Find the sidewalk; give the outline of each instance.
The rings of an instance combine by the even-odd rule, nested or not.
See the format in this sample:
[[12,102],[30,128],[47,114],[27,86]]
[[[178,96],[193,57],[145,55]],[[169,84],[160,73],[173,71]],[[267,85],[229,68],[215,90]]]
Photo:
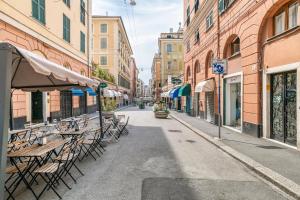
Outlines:
[[[268,168],[282,176],[292,181],[300,186],[300,152],[286,146],[279,144],[273,142],[263,138],[256,138],[247,134],[239,133],[233,131],[222,127],[222,138],[220,146],[224,145],[230,147],[237,152],[246,156],[260,164]],[[194,128],[199,131],[204,133],[206,135],[213,137],[218,137],[218,127],[205,121],[198,118],[193,117],[189,116],[184,113],[179,113],[171,110],[171,116],[178,120],[182,123],[186,123],[192,127],[189,128]]]

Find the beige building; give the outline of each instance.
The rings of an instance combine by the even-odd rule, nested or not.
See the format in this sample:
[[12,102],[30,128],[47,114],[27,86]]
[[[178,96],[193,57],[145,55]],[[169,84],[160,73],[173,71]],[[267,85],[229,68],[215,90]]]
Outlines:
[[159,52],[159,56],[161,63],[160,75],[161,85],[162,87],[168,84],[168,78],[172,77],[176,77],[183,73],[184,68],[183,59],[183,30],[181,27],[177,32],[173,32],[173,29],[171,28],[169,33],[161,33],[161,34],[158,40]]
[[[22,0],[22,4],[19,0],[0,0],[0,41],[4,41],[33,52],[51,61],[64,66],[74,71],[83,75],[89,76],[90,72],[88,65],[89,61],[89,33],[91,6],[91,0],[63,0],[59,1],[37,0]],[[71,91],[66,91],[60,92],[56,91],[50,92],[23,92],[17,90],[13,92],[13,112],[15,127],[22,127],[25,122],[36,122],[72,116],[91,111],[96,108],[94,98],[87,96],[82,97],[73,96]]]
[[93,32],[92,45],[92,60],[102,68],[107,70],[114,75],[119,90],[131,97],[131,76],[130,69],[131,57],[133,53],[123,22],[122,18],[118,16],[92,16],[92,28]]

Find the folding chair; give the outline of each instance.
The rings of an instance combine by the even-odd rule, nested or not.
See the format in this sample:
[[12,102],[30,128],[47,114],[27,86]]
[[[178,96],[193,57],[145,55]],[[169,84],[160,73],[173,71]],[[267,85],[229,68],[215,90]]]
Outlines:
[[[46,190],[47,189],[52,189],[55,194],[61,199],[63,198],[58,194],[58,193],[55,188],[55,184],[60,182],[58,181],[61,181],[68,189],[72,188],[66,183],[62,177],[65,172],[66,172],[67,168],[66,166],[68,166],[70,159],[69,159],[72,154],[73,151],[74,153],[74,148],[76,148],[76,142],[70,140],[70,142],[65,144],[62,148],[57,157],[61,157],[65,155],[66,155],[66,163],[61,160],[57,159],[55,163],[55,161],[51,163],[51,162],[46,163],[34,170],[33,174],[34,173],[38,175],[43,179],[46,184],[46,185],[40,193],[37,199],[39,199]],[[71,178],[73,178],[70,174]]]
[[103,155],[103,153],[99,147],[102,147],[102,149],[104,149],[101,144],[99,143],[101,135],[100,133],[100,129],[96,129],[91,131],[90,130],[90,134],[86,136],[83,142],[82,143],[82,151],[84,155],[82,156],[80,160],[84,159],[83,158],[88,156],[88,155],[92,156],[93,159],[96,160],[96,158],[93,154],[94,151],[100,158],[102,153]]

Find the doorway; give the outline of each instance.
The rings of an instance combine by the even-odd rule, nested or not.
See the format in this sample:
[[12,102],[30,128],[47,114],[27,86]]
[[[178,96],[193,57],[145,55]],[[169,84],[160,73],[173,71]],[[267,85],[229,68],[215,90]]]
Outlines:
[[72,117],[73,111],[72,94],[72,92],[70,91],[61,91],[60,94],[60,104],[61,114],[61,118],[63,119],[67,118]]
[[80,115],[88,113],[87,112],[87,94],[84,90],[84,95],[83,95],[79,97],[79,101]]
[[271,138],[279,141],[285,143],[296,146],[297,142],[297,91],[296,93],[297,87],[297,76],[296,71],[290,71],[292,72],[287,72],[275,74],[271,75]]
[[206,103],[205,101],[206,108],[205,111],[206,109],[205,117],[206,115],[206,120],[211,123],[214,123],[214,92],[206,92],[205,95],[205,99]]
[[31,95],[31,106],[32,120],[31,118],[32,123],[39,123],[43,122],[43,93],[38,91],[39,92],[32,92]]
[[241,86],[241,76],[233,76],[235,77],[226,78],[224,82],[224,110],[224,125],[231,127],[237,130],[241,131],[241,95],[242,91]]

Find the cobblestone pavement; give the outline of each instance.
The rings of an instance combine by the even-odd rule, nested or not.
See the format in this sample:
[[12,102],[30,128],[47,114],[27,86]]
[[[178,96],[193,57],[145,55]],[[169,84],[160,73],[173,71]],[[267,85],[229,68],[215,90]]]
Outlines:
[[[78,183],[72,185],[72,190],[65,189],[63,185],[59,185],[59,191],[62,195],[64,200],[164,200],[170,199],[175,200],[226,199],[230,200],[241,199],[268,199],[272,200],[281,199],[286,199],[281,193],[263,182],[248,169],[235,160],[224,153],[214,146],[195,134],[177,121],[172,119],[155,119],[153,113],[149,107],[142,111],[134,107],[119,111],[130,117],[129,133],[131,134],[122,137],[118,143],[110,144],[101,159],[95,161],[90,158],[83,161],[80,165],[86,175],[82,177],[78,176]],[[27,192],[20,195],[17,199],[28,200],[33,197]],[[49,200],[58,198],[50,191],[42,198]]]

